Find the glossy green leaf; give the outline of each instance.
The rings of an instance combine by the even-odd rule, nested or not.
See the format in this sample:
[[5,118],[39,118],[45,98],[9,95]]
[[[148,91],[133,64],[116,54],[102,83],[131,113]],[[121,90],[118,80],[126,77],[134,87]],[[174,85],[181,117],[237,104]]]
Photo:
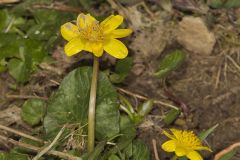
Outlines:
[[150,160],[151,158],[149,148],[140,140],[135,140],[133,143],[133,153],[132,160]]
[[121,116],[120,123],[120,134],[122,134],[122,136],[120,136],[118,141],[120,142],[124,142],[124,140],[128,139],[132,139],[136,136],[136,132],[135,125],[127,116]]
[[164,123],[167,125],[169,125],[175,121],[180,114],[182,112],[179,110],[173,109],[169,111],[165,114],[164,121]]
[[8,64],[9,72],[18,82],[26,82],[30,77],[31,72],[36,69],[36,65],[40,63],[44,58],[47,54],[45,53],[41,42],[36,40],[24,39],[18,39],[10,43],[1,48],[2,49],[2,53],[0,57],[1,58],[11,57],[11,58]]
[[0,61],[0,73],[5,71],[7,68],[7,62],[3,59],[1,60]]
[[145,101],[138,109],[138,112],[137,113],[142,116],[145,116],[150,113],[153,107],[153,100],[149,100]]
[[176,50],[172,52],[165,56],[160,62],[159,68],[157,72],[154,75],[158,77],[159,78],[163,78],[167,76],[173,71],[177,69],[183,62],[185,59],[185,53],[183,51],[179,50]]
[[10,151],[12,152],[8,153],[0,153],[0,160],[29,160],[29,159],[28,155],[23,154],[15,152]]
[[19,46],[19,59],[15,59],[15,58],[10,60],[8,66],[10,75],[14,77],[18,82],[24,82],[28,80],[30,76],[32,65],[32,63],[31,54],[27,54],[26,52],[26,48],[23,46]]
[[113,154],[114,155],[112,155],[107,159],[110,160],[121,160],[119,157]]
[[13,30],[20,25],[22,25],[26,22],[25,21],[22,17],[18,17],[14,16],[9,10],[2,9],[4,10],[0,10],[0,32],[6,33],[9,32],[14,32],[17,30]]
[[6,66],[1,66],[0,64],[0,73],[1,73],[7,70]]
[[25,102],[22,107],[21,116],[23,120],[24,121],[28,124],[32,126],[39,124],[45,114],[46,110],[46,104],[43,100],[35,99],[31,99],[26,101]]
[[98,160],[98,158],[103,150],[104,150],[104,145],[105,147],[106,143],[104,140],[103,142],[101,142],[97,145],[92,153],[90,153],[89,157],[88,155],[88,160]]
[[26,54],[31,55],[31,60],[32,62],[31,67],[31,71],[35,71],[38,67],[37,67],[39,63],[41,63],[47,55],[47,54],[44,49],[43,46],[45,44],[40,41],[36,40],[31,40],[29,39],[25,41]]
[[135,113],[136,114],[134,109],[132,105],[128,100],[127,98],[122,95],[119,94],[120,106],[120,110],[125,111],[123,112],[127,113],[131,120],[135,119],[134,118]]
[[133,64],[133,59],[132,57],[128,57],[124,59],[122,59],[117,61],[115,68],[115,72],[110,75],[110,80],[114,83],[122,83],[120,82],[124,81],[131,69]]
[[118,60],[115,67],[115,72],[120,73],[128,73],[132,67],[133,63],[133,58],[131,57],[126,57],[126,58]]
[[136,134],[135,124],[133,122],[128,116],[124,115],[120,117],[120,132],[121,136],[116,140],[116,145],[102,156],[100,159],[101,160],[105,160],[111,156],[111,155],[116,154],[120,151],[123,150],[124,150],[130,146],[128,145],[131,145],[134,138],[135,138]]
[[18,82],[24,82],[28,80],[30,76],[31,70],[31,62],[25,63],[26,62],[18,59],[11,59],[8,64],[9,71],[10,75],[14,77]]
[[9,24],[11,20],[11,18],[7,10],[0,10],[0,32],[4,32]]
[[0,60],[6,58],[15,58],[19,56],[19,47],[21,47],[21,44],[19,43],[15,40],[14,42],[14,39],[13,42],[8,43],[10,44],[7,44],[0,48],[1,52],[0,50],[1,55],[0,56]]
[[137,125],[143,122],[144,121],[144,117],[151,112],[151,111],[153,107],[153,100],[148,100],[143,103],[143,104],[138,107],[138,109],[137,113],[134,113],[133,116],[132,120],[133,120],[136,125]]
[[19,47],[22,46],[21,42],[19,38],[16,34],[10,33],[0,33],[0,60],[5,59],[3,58],[17,57],[19,54]]
[[6,159],[7,157],[6,153],[2,152],[0,152],[0,160],[8,160]]
[[[92,67],[83,67],[74,70],[65,77],[60,86],[57,92],[51,96],[48,103],[47,114],[44,120],[44,125],[48,137],[54,136],[61,126],[66,123],[73,124],[78,123],[80,127],[87,123],[88,109],[90,86],[92,74]],[[96,137],[98,140],[102,140],[105,138],[110,137],[119,133],[119,105],[117,97],[117,93],[115,89],[109,81],[105,74],[100,72],[98,82],[97,98],[96,111]]]
[[211,7],[216,8],[239,8],[240,6],[240,1],[238,0],[209,0],[208,2]]
[[218,126],[220,124],[218,124],[214,125],[214,126],[210,128],[205,131],[202,132],[198,135],[199,139],[203,140],[202,141],[206,139],[210,134],[214,132],[214,131]]
[[[23,137],[21,138],[20,138],[19,142],[25,143],[28,144],[39,147],[42,147],[44,145],[42,143],[34,141],[35,140],[28,139]],[[14,147],[14,151],[15,150],[20,153],[30,153],[33,151],[30,149],[19,147],[15,146],[17,147]]]

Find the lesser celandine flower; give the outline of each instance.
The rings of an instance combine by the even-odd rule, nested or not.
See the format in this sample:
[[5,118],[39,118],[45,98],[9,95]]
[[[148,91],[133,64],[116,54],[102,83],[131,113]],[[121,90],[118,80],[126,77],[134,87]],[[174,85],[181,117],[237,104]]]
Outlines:
[[163,132],[170,140],[162,144],[162,149],[167,152],[175,152],[175,154],[179,157],[185,156],[191,160],[203,160],[202,156],[196,151],[200,150],[204,150],[211,151],[211,149],[207,147],[202,145],[201,140],[191,131],[184,131],[175,129],[171,129],[169,130],[173,133],[171,134],[164,130]]
[[104,51],[116,58],[121,59],[126,57],[128,53],[128,49],[126,47],[121,41],[117,40],[117,38],[122,38],[127,36],[132,33],[132,29],[117,29],[123,21],[123,17],[119,15],[112,15],[110,16],[100,23],[93,17],[89,14],[80,14],[77,18],[76,25],[70,22],[68,22],[61,26],[61,33],[64,39],[70,42],[68,42],[64,49],[66,55],[71,56],[83,50],[93,53],[96,57],[101,57]]

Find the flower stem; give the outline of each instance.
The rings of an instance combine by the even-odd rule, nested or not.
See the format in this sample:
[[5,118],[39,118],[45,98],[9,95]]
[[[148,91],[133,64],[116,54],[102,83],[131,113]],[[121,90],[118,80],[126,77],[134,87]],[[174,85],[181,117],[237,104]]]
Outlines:
[[98,74],[99,66],[99,62],[98,57],[94,56],[93,67],[92,79],[90,93],[89,105],[88,122],[88,153],[92,152],[94,150],[95,132],[95,110],[96,102],[97,84]]

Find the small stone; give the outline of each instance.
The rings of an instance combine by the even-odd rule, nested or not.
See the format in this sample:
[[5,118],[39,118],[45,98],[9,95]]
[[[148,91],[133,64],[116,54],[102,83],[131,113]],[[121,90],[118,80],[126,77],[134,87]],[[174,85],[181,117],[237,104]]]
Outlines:
[[192,17],[188,16],[190,17],[184,17],[182,21],[179,24],[179,25],[176,35],[177,33],[177,41],[187,49],[192,52],[201,54],[210,55],[212,51],[216,41],[215,37],[213,33],[209,31],[204,22],[200,17]]
[[186,121],[184,119],[178,118],[175,122],[174,124],[178,126],[186,126]]

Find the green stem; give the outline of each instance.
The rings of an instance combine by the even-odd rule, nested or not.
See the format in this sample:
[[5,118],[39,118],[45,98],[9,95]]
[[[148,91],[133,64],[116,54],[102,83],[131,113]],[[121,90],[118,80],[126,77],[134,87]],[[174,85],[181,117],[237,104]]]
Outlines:
[[94,56],[93,68],[92,79],[90,93],[89,105],[88,122],[88,153],[92,152],[94,150],[95,132],[95,110],[96,102],[97,84],[98,74],[99,66],[99,62],[98,57]]

